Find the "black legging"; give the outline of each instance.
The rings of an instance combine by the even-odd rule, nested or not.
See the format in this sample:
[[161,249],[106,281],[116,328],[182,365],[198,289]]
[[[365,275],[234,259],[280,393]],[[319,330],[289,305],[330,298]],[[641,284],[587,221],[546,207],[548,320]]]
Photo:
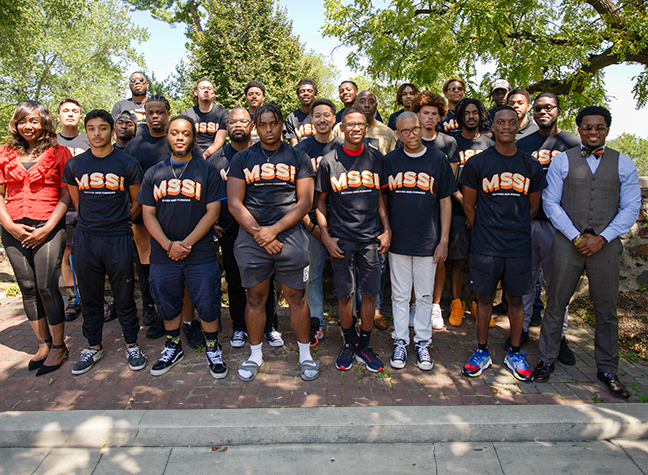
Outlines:
[[[22,293],[24,309],[29,321],[35,321],[47,317],[50,326],[54,326],[64,322],[64,309],[63,300],[58,286],[65,241],[65,231],[64,220],[62,220],[42,244],[33,249],[23,248],[20,242],[2,228],[2,241]],[[33,221],[21,220],[17,222],[33,226]]]

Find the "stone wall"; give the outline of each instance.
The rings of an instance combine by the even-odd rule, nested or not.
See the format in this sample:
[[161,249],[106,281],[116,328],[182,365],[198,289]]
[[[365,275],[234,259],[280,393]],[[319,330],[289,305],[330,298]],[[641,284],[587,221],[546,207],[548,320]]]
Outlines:
[[621,272],[620,291],[634,290],[642,286],[648,290],[648,177],[640,177],[639,180],[641,188],[642,200],[642,204],[638,220],[629,232],[621,237],[625,249],[621,260]]

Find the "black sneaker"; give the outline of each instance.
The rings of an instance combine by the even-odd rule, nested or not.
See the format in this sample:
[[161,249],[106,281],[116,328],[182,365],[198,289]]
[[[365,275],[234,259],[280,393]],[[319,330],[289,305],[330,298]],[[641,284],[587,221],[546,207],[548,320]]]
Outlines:
[[284,341],[280,332],[276,330],[274,330],[264,334],[264,336],[268,342],[268,344],[272,347],[281,347],[284,345]]
[[137,371],[143,369],[146,365],[146,359],[145,355],[141,351],[139,345],[135,345],[127,348],[126,347],[127,359],[129,367],[132,371]]
[[494,306],[492,311],[493,315],[508,315],[508,302],[504,301],[499,304],[495,306]]
[[205,346],[205,338],[201,328],[200,322],[194,319],[189,326],[183,322],[182,327],[187,340],[187,344],[190,348],[195,349],[199,348],[201,346]]
[[211,376],[216,379],[221,379],[226,377],[228,373],[228,369],[223,359],[223,355],[221,346],[217,342],[213,347],[207,346],[206,353],[205,352]]
[[[526,331],[523,330],[521,334],[520,341],[520,347],[521,347],[526,344],[529,340],[529,334],[528,330]],[[511,343],[511,339],[509,335],[506,340],[504,346],[504,350],[508,351],[508,349],[512,346]]]
[[173,366],[182,361],[184,354],[181,343],[174,343],[173,339],[167,338],[161,357],[152,367],[150,371],[151,375],[156,376],[162,375],[169,371]]
[[157,313],[156,315],[155,307],[153,303],[143,304],[143,325],[150,326],[154,324],[157,318]]
[[240,348],[244,346],[248,338],[248,336],[246,332],[240,331],[235,331],[230,339],[230,346],[234,348]]
[[104,322],[109,322],[117,318],[117,313],[115,304],[114,300],[110,300],[112,301],[107,305],[109,306],[105,309],[104,316]]
[[162,318],[158,318],[149,328],[146,333],[146,337],[150,339],[158,339],[166,335],[166,332],[164,327],[164,323]]
[[78,304],[75,297],[71,297],[68,301],[65,311],[64,318],[66,322],[70,322],[75,320],[81,315],[82,311],[82,306],[80,302]]
[[568,346],[566,339],[562,337],[560,344],[559,354],[558,357],[558,361],[564,365],[571,366],[576,365],[576,358],[573,352]]
[[94,363],[100,360],[104,356],[104,352],[103,348],[98,349],[88,348],[82,350],[79,360],[75,363],[71,371],[72,375],[78,375],[83,374],[87,372],[93,367]]
[[530,320],[529,326],[532,327],[540,326],[542,322],[542,318],[541,311],[540,309],[536,309],[534,308],[531,319]]

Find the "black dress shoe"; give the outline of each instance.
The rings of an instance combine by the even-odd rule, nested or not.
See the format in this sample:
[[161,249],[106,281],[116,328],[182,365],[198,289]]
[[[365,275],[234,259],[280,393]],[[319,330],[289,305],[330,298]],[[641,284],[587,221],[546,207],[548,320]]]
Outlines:
[[549,381],[551,373],[555,371],[555,363],[550,364],[552,365],[547,365],[543,360],[539,360],[537,365],[534,371],[534,381],[541,383],[544,383]]
[[61,365],[68,359],[69,355],[69,350],[64,343],[60,345],[52,345],[51,349],[57,349],[66,348],[66,352],[65,355],[60,364],[54,365],[41,365],[36,374],[36,376],[41,376],[52,372],[60,368]]
[[[521,334],[520,341],[520,347],[521,347],[529,341],[529,335],[528,330],[526,331],[523,330]],[[512,346],[511,343],[511,339],[509,335],[506,340],[504,345],[504,349],[507,351]]]
[[47,359],[43,358],[45,359],[35,360],[30,360],[28,364],[28,371],[33,371],[41,367],[45,361]]
[[149,327],[146,333],[146,337],[150,339],[157,339],[162,337],[166,334],[164,324],[162,318],[158,317],[156,321]]
[[117,313],[115,304],[114,300],[110,300],[112,301],[108,304],[108,309],[105,309],[104,316],[104,322],[106,323],[111,321],[117,318]]
[[81,315],[82,311],[82,304],[77,302],[75,296],[69,299],[66,309],[65,307],[64,320],[67,322],[71,322],[77,319]]
[[629,394],[624,385],[618,380],[616,375],[612,375],[608,373],[604,373],[599,370],[597,375],[598,379],[606,385],[613,396],[621,399],[625,399],[629,398]]
[[568,347],[566,339],[562,338],[560,343],[560,347],[559,351],[558,360],[562,365],[572,366],[576,364],[576,358],[572,350]]
[[143,306],[143,324],[146,326],[150,326],[155,323],[158,317],[156,313],[154,303],[145,303]]

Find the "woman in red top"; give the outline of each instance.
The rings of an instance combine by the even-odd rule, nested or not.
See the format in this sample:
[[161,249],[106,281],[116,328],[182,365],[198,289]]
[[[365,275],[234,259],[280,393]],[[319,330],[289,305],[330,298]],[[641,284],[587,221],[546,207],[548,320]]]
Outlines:
[[44,105],[33,101],[19,103],[7,129],[13,138],[4,146],[0,147],[0,193],[5,199],[0,199],[0,223],[2,227],[2,241],[23,296],[24,310],[37,337],[39,346],[37,353],[29,363],[29,371],[38,369],[37,375],[45,374],[58,369],[67,357],[69,352],[64,342],[64,305],[58,286],[61,262],[65,243],[65,224],[63,219],[70,203],[67,187],[62,184],[61,177],[65,164],[71,155],[67,147],[59,146],[56,141],[56,132],[51,115]]

